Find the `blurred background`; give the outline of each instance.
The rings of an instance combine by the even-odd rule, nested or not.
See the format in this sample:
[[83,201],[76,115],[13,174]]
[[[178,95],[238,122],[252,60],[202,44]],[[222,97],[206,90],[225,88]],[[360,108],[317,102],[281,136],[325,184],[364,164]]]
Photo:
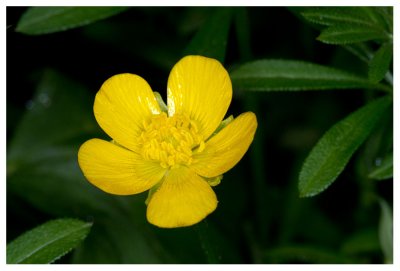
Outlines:
[[[159,229],[149,224],[145,217],[147,193],[130,196],[116,196],[104,193],[85,180],[77,164],[77,150],[83,142],[94,137],[109,139],[98,126],[94,118],[92,108],[95,95],[104,81],[113,75],[127,72],[141,75],[157,91],[165,97],[168,75],[172,67],[183,55],[189,43],[217,8],[201,7],[132,7],[117,15],[82,27],[45,35],[27,35],[14,31],[26,7],[7,7],[7,243],[24,232],[52,218],[72,217],[94,222],[91,232],[79,247],[55,263],[208,263],[194,227],[171,229]],[[354,90],[295,92],[246,92],[234,89],[234,98],[228,113],[235,116],[245,111],[256,112],[259,125],[253,144],[239,164],[225,175],[221,183],[215,189],[219,202],[218,209],[207,218],[208,232],[222,263],[383,263],[384,259],[378,236],[380,209],[375,196],[383,197],[391,206],[393,199],[392,180],[376,182],[365,178],[366,166],[375,162],[377,131],[357,152],[335,183],[321,194],[311,198],[298,198],[298,177],[303,161],[320,137],[335,123],[364,104],[370,95],[369,91]],[[246,61],[257,59],[296,59],[335,67],[362,75],[367,73],[365,64],[342,47],[329,45],[316,41],[319,32],[301,18],[295,8],[268,7],[232,8],[234,14],[242,14],[232,18],[226,48],[224,66],[230,71]],[[246,44],[241,43],[243,35],[248,37]]]

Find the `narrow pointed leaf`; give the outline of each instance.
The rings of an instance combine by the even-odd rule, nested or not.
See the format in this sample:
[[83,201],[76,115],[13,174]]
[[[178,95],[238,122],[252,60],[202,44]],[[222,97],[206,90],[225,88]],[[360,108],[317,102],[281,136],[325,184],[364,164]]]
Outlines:
[[375,7],[376,11],[381,15],[383,21],[388,32],[393,33],[393,7],[391,6],[387,6],[385,7]]
[[45,223],[23,234],[7,245],[7,264],[42,264],[51,263],[67,253],[80,244],[83,239],[88,235],[92,224],[75,219],[57,219]]
[[390,153],[381,160],[377,160],[380,161],[378,166],[373,170],[372,170],[368,176],[370,178],[377,180],[382,180],[389,179],[393,177],[393,153]]
[[378,82],[382,80],[389,69],[392,60],[393,50],[393,46],[392,42],[388,42],[383,44],[382,45],[375,54],[369,64],[369,68],[368,75],[369,79],[373,82]]
[[18,32],[31,35],[38,35],[52,33],[66,30],[90,24],[91,23],[117,14],[127,9],[127,7],[31,7],[24,13],[18,23],[16,30]]
[[227,42],[229,31],[232,14],[232,9],[224,7],[220,7],[215,9],[214,13],[212,14],[193,38],[185,50],[183,55],[201,55],[217,59],[221,62],[224,62],[226,51]]
[[365,140],[372,131],[376,124],[380,119],[382,115],[391,103],[391,99],[387,96],[376,100],[359,109],[334,125],[319,141],[314,147],[306,159],[302,167],[299,178],[299,191],[301,197],[308,197],[316,195],[323,191],[332,184],[343,170],[353,154]]
[[275,91],[290,90],[294,91],[313,90],[346,89],[352,89],[373,88],[385,90],[387,87],[383,85],[372,83],[368,80],[345,71],[325,66],[302,61],[286,60],[258,60],[241,65],[230,73],[234,89],[257,91]]
[[360,25],[361,26],[353,25],[350,26],[346,25],[334,25],[336,26],[331,26],[324,29],[318,37],[317,39],[322,42],[329,44],[348,44],[367,41],[372,40],[385,40],[389,39],[389,35],[385,32],[381,30]]
[[304,18],[311,22],[319,24],[328,26],[340,24],[346,24],[348,25],[353,24],[362,25],[366,25],[370,26],[374,24],[367,12],[372,8],[368,7],[309,7],[304,10],[301,14]]
[[382,200],[380,200],[381,213],[379,225],[379,238],[382,250],[384,255],[385,260],[386,261],[384,262],[389,264],[393,263],[393,217],[391,208],[389,206],[386,201]]

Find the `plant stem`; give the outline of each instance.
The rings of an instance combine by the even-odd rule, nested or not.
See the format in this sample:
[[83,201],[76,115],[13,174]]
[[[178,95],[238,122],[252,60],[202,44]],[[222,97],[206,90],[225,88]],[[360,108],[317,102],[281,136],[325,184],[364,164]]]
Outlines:
[[[265,196],[268,195],[266,180],[268,179],[265,169],[266,162],[265,151],[266,142],[262,139],[266,138],[265,131],[265,127],[263,122],[259,122],[255,136],[248,154],[251,162],[250,166],[251,166],[250,170],[253,178],[251,183],[252,187],[252,198],[254,206],[255,218],[256,223],[254,224],[257,241],[261,244],[266,243],[268,238],[267,234],[271,225],[269,219],[272,216],[268,215],[271,211],[265,206],[268,206],[268,198]],[[250,110],[255,113],[258,117],[264,115],[260,102],[260,94],[252,92],[247,92],[243,99],[245,111]]]
[[208,263],[213,264],[221,263],[220,262],[220,257],[217,256],[215,244],[211,241],[209,233],[208,223],[207,222],[205,218],[204,220],[195,225],[195,229],[197,233],[203,250],[206,256]]

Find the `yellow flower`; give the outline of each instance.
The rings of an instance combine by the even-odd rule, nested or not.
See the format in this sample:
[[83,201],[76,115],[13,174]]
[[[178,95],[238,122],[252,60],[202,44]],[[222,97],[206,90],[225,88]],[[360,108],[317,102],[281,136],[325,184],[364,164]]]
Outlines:
[[102,129],[114,140],[110,142],[99,139],[90,139],[80,147],[78,155],[79,165],[89,182],[106,192],[119,195],[130,195],[150,190],[147,202],[147,220],[156,226],[168,228],[189,226],[199,222],[216,209],[218,201],[211,185],[218,184],[223,174],[232,168],[244,155],[253,139],[257,125],[255,114],[251,112],[243,113],[234,119],[231,117],[223,121],[232,98],[232,87],[228,73],[217,60],[200,56],[186,56],[173,67],[168,79],[167,98],[168,107],[158,101],[160,97],[158,93],[153,93],[147,82],[139,76],[131,74],[119,74],[108,79],[101,87],[95,98],[94,107],[95,118]]

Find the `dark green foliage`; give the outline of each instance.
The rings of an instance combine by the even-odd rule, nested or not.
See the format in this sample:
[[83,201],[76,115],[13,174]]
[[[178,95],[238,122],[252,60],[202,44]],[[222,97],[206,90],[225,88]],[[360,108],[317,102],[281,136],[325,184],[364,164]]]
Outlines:
[[[105,263],[109,264],[170,263],[262,263],[350,263],[354,264],[389,263],[393,260],[392,202],[393,198],[393,100],[392,95],[393,7],[293,7],[289,9],[273,7],[53,7],[14,8],[7,7],[7,149],[7,262],[52,262],[72,249],[72,253],[59,259],[56,263]],[[234,168],[225,174],[221,184],[214,188],[218,197],[218,207],[203,224],[192,227],[165,230],[154,227],[146,221],[146,193],[129,196],[110,195],[98,189],[85,180],[77,162],[77,152],[81,144],[91,138],[108,139],[93,117],[93,103],[95,95],[102,83],[113,74],[128,72],[140,75],[165,98],[169,70],[185,54],[198,54],[219,59],[230,73],[234,92],[232,104],[227,115],[236,116],[245,111],[252,111],[257,115],[258,127],[255,138],[248,152]],[[34,246],[52,236],[60,237],[60,226],[68,236],[46,246],[32,257],[26,257]],[[80,220],[55,220],[69,223],[48,228],[47,220],[72,217]],[[24,239],[35,240],[15,247],[16,241]]]
[[382,44],[378,51],[375,53],[369,64],[369,71],[368,75],[370,80],[373,82],[378,82],[382,80],[388,71],[389,70],[392,59],[393,53],[393,46],[392,42],[388,42],[383,44]]
[[376,9],[369,7],[310,7],[301,12],[302,16],[308,20],[314,23],[323,25],[327,26],[336,25],[360,25],[370,27],[374,27],[374,26],[379,28],[383,27],[380,19],[375,19],[379,16]]
[[275,248],[267,251],[264,256],[265,261],[276,264],[280,264],[288,262],[303,263],[328,264],[345,264],[354,263],[354,259],[350,257],[344,255],[338,254],[333,252],[319,247],[305,246],[294,245],[292,246],[288,246]]
[[384,112],[390,106],[391,100],[387,97],[383,97],[369,104],[358,110],[339,122],[329,129],[312,150],[306,159],[301,170],[299,178],[299,191],[301,197],[306,197],[313,196],[325,190],[337,177],[341,173],[353,154],[365,140],[374,128]]
[[16,31],[26,34],[34,35],[38,35],[51,33],[68,30],[69,29],[78,27],[89,24],[94,22],[117,14],[128,9],[125,7],[31,7],[22,16],[17,26]]
[[349,89],[375,88],[380,89],[387,89],[382,85],[372,84],[365,79],[356,75],[341,70],[311,63],[289,60],[258,60],[240,66],[231,73],[231,77],[234,88],[243,90],[264,91],[285,91],[289,90],[293,91],[314,90]]
[[386,13],[378,8],[368,7],[321,7],[317,8],[306,8],[301,13],[304,17],[306,19],[313,23],[327,26],[321,33],[317,40],[330,44],[347,44],[373,40],[386,40],[392,38],[391,31],[391,27],[388,23]]
[[7,264],[44,264],[53,262],[66,254],[81,243],[89,233],[92,223],[88,223],[75,219],[58,219],[43,224],[25,233],[7,245]]
[[369,177],[373,179],[380,180],[389,179],[393,177],[393,153],[388,153],[383,159],[379,159],[379,165],[378,165],[369,173]]
[[325,43],[330,44],[346,44],[355,43],[373,40],[385,40],[389,39],[386,33],[382,32],[382,30],[378,30],[367,28],[364,26],[353,26],[349,27],[345,25],[334,25],[323,30],[317,39]]
[[217,59],[221,62],[224,62],[226,51],[228,35],[232,16],[232,10],[229,8],[217,8],[210,16],[199,31],[196,34],[186,48],[183,55],[201,55]]

